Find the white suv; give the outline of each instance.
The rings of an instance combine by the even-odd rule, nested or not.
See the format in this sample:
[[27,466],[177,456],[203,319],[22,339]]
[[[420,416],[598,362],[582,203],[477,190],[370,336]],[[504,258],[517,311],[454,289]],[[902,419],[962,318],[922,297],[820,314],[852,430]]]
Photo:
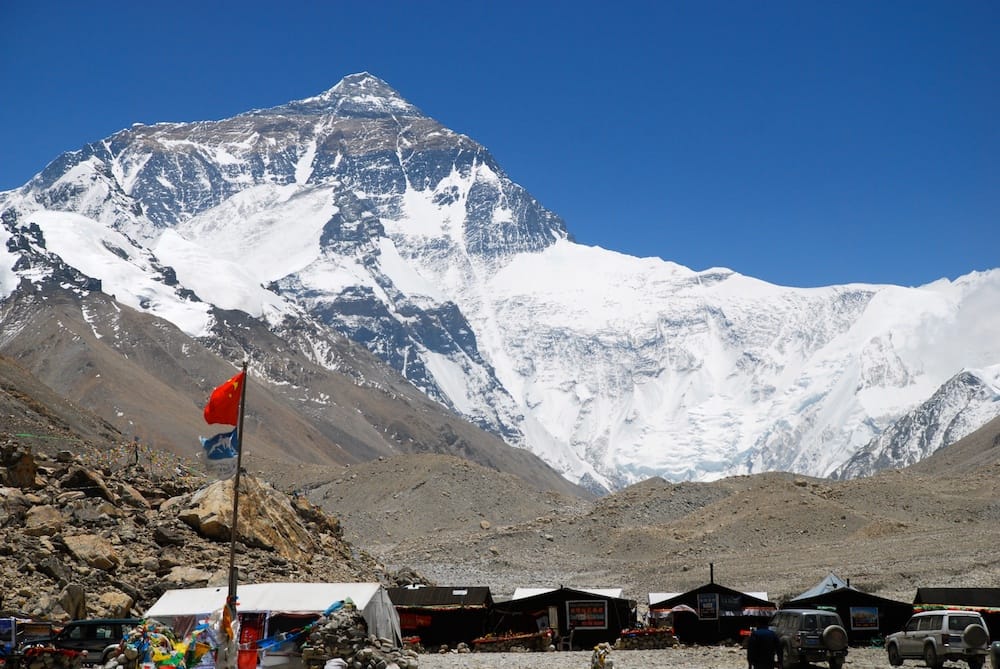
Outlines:
[[889,663],[894,666],[900,666],[905,659],[922,659],[927,667],[940,668],[946,660],[950,661],[965,660],[971,669],[982,669],[989,651],[989,634],[984,621],[978,612],[959,610],[934,610],[914,614],[906,624],[903,630],[886,636],[886,647]]

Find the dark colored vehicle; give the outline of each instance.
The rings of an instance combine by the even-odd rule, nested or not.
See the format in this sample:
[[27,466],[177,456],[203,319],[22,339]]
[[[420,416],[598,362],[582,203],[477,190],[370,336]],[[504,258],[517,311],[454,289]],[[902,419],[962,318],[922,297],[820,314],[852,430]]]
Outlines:
[[125,636],[132,628],[141,623],[141,619],[126,618],[122,619],[90,619],[70,621],[53,637],[34,639],[24,644],[33,646],[37,645],[50,646],[65,650],[86,651],[85,664],[105,664],[110,657],[117,653],[120,645]]
[[785,609],[779,611],[772,617],[769,626],[779,637],[782,655],[782,665],[786,669],[798,666],[805,666],[808,662],[826,661],[831,669],[841,669],[847,657],[848,639],[846,631],[838,614],[830,611],[807,609]]

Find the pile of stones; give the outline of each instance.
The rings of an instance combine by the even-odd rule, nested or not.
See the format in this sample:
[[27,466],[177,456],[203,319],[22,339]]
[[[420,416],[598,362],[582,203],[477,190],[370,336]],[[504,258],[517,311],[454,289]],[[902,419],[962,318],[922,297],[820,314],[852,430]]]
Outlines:
[[[214,481],[198,474],[180,473],[146,456],[139,466],[129,461],[102,462],[101,452],[37,451],[0,437],[0,616],[59,622],[90,617],[139,617],[168,589],[225,585],[229,578],[228,568],[232,481]],[[303,581],[308,582],[380,582],[393,586],[392,576],[369,555],[345,541],[338,521],[301,497],[291,499],[259,478],[243,476],[236,564],[241,582]],[[311,545],[309,554],[301,554],[301,545]],[[418,575],[403,574],[410,581]]]
[[417,653],[411,649],[400,649],[391,641],[368,633],[367,625],[362,615],[351,602],[345,602],[343,607],[314,623],[311,631],[301,650],[303,663],[307,669],[332,669],[336,667],[348,667],[352,669],[417,669],[419,665]]

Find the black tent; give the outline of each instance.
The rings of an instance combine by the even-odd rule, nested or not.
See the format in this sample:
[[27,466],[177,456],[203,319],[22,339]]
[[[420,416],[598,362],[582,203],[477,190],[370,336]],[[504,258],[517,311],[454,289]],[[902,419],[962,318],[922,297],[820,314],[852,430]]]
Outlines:
[[975,610],[982,614],[990,633],[990,637],[995,640],[1000,638],[1000,588],[947,588],[925,587],[918,588],[913,605],[914,610],[919,611],[948,608]]
[[412,588],[400,587],[388,589],[388,595],[399,616],[401,629],[404,637],[419,637],[422,646],[429,648],[447,645],[453,648],[461,642],[469,643],[485,633],[488,618],[493,605],[491,593],[489,587],[426,587]]
[[599,590],[583,590],[561,587],[529,596],[495,603],[489,631],[495,634],[538,632],[550,627],[554,632],[557,647],[563,649],[588,649],[602,642],[614,643],[623,629],[630,629],[636,625],[636,601],[611,596]]
[[742,632],[766,624],[776,609],[775,604],[762,598],[711,582],[692,590],[649,604],[650,614],[655,617],[669,611],[673,613],[672,617],[675,634],[682,643],[716,644],[724,640],[740,641]]
[[802,608],[834,610],[838,613],[845,626],[850,644],[855,645],[868,644],[874,639],[901,629],[913,612],[912,605],[863,592],[850,586],[844,586],[809,596],[807,593],[785,603],[781,608]]

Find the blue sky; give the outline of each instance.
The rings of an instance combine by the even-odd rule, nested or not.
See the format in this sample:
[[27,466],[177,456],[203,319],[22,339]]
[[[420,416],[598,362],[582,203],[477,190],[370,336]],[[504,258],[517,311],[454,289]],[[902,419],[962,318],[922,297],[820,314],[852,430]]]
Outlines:
[[782,285],[813,286],[858,282],[916,285],[1000,266],[1000,9],[997,0],[729,2],[454,1],[260,2],[63,2],[0,2],[0,191],[20,186],[58,155],[138,122],[211,120],[318,94],[352,72],[368,71],[382,78],[425,113],[487,146],[511,177],[564,219],[577,241],[639,256],[655,255],[697,269],[721,266]]

